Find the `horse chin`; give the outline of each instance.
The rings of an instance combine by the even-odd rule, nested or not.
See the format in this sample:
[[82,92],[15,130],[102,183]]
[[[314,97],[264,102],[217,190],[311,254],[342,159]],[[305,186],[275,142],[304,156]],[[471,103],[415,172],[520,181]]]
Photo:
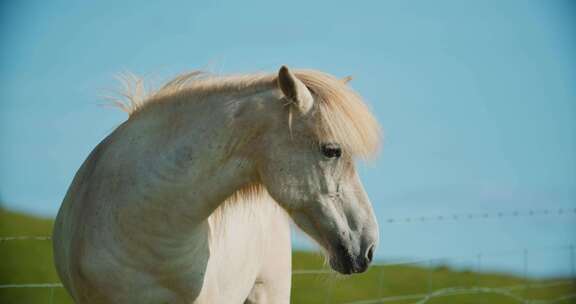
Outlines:
[[369,266],[368,263],[360,262],[349,254],[347,251],[340,251],[335,254],[331,254],[329,259],[329,263],[332,269],[341,274],[348,275],[356,274],[365,272]]
[[353,273],[351,268],[343,266],[343,264],[336,259],[331,257],[329,261],[329,263],[332,269],[337,272],[341,274],[347,275],[351,275]]

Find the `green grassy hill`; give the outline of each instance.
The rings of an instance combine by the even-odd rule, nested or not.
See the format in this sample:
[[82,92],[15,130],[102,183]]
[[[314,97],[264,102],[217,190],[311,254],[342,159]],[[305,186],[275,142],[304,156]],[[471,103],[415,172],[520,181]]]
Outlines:
[[[519,303],[517,297],[545,300],[556,299],[567,294],[576,293],[576,286],[574,281],[563,280],[561,285],[554,284],[559,280],[539,281],[526,281],[518,277],[502,274],[478,273],[467,271],[459,271],[443,266],[430,269],[423,267],[402,265],[402,266],[373,267],[365,274],[348,277],[341,276],[330,272],[323,274],[302,273],[293,275],[292,303],[341,303],[387,297],[386,303],[414,303],[420,300],[417,296],[402,299],[407,295],[424,294],[437,290],[450,287],[472,288],[478,286],[497,288],[519,286],[514,289],[505,290],[510,296],[489,292],[493,290],[477,290],[477,294],[452,295],[432,298],[428,303]],[[50,283],[59,282],[52,263],[51,241],[47,240],[0,240],[0,285],[11,284]],[[47,236],[51,234],[52,221],[6,211],[0,209],[0,238],[11,236]],[[63,288],[0,288],[0,304],[22,303],[72,303]],[[299,270],[326,269],[322,258],[317,254],[306,252],[294,252],[293,268]],[[576,297],[559,301],[554,303],[576,303]],[[375,301],[361,303],[384,303]],[[547,287],[540,285],[554,283]],[[395,299],[389,297],[401,297]]]

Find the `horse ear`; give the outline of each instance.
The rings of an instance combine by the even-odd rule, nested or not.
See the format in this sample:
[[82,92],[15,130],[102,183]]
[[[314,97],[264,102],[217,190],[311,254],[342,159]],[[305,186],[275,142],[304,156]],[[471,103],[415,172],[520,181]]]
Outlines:
[[347,84],[354,78],[351,76],[351,75],[344,78],[342,78],[342,81],[346,84]]
[[308,89],[286,66],[282,66],[278,73],[278,84],[285,97],[293,103],[295,103],[299,110],[304,114],[308,112],[312,108],[313,104],[313,99],[312,95]]

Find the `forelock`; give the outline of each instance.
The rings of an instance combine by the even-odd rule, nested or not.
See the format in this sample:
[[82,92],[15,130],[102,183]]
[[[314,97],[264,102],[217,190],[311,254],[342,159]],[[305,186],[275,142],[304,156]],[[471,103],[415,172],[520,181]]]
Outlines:
[[315,106],[318,122],[315,129],[320,140],[328,142],[337,142],[351,154],[365,158],[372,156],[378,151],[381,136],[380,127],[367,105],[360,96],[347,85],[345,80],[338,79],[328,74],[312,70],[299,70],[294,73],[312,92],[315,97]]

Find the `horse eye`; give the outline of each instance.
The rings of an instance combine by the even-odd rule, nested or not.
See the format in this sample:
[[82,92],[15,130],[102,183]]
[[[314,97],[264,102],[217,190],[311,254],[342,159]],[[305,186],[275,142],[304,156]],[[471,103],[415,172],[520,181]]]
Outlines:
[[326,157],[331,158],[338,158],[342,155],[342,151],[340,147],[336,144],[335,144],[329,143],[331,144],[323,144],[321,147],[322,154]]

